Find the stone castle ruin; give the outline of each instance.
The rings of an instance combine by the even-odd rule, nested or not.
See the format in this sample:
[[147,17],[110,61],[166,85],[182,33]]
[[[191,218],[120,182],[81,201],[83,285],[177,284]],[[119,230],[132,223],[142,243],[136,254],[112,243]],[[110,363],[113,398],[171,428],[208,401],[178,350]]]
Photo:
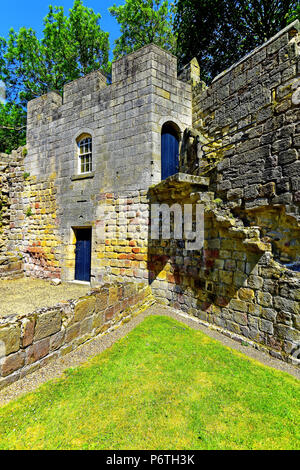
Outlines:
[[[113,63],[111,85],[98,70],[65,85],[62,97],[53,91],[28,103],[27,146],[8,155],[0,154],[0,278],[32,277],[87,281],[96,287],[105,283],[133,282],[149,285],[156,300],[187,313],[241,341],[245,341],[286,361],[300,363],[300,213],[300,137],[299,22],[295,21],[271,39],[215,78],[208,87],[202,82],[199,67],[195,59],[178,74],[176,57],[154,45],[148,45]],[[151,238],[151,209],[155,203],[170,207],[175,203],[184,209],[185,205],[201,205],[204,209],[204,243],[200,249],[188,250],[184,239]]]

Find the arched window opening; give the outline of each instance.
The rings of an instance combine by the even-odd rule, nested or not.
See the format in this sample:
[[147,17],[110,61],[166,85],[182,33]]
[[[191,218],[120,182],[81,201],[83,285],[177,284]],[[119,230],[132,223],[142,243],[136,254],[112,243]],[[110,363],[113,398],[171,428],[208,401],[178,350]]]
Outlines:
[[81,174],[88,173],[92,171],[92,138],[89,134],[85,134],[80,136],[77,140],[78,152],[78,173]]
[[173,122],[168,122],[163,125],[161,135],[161,176],[162,180],[163,180],[173,175],[179,171],[179,137],[180,133],[179,128]]

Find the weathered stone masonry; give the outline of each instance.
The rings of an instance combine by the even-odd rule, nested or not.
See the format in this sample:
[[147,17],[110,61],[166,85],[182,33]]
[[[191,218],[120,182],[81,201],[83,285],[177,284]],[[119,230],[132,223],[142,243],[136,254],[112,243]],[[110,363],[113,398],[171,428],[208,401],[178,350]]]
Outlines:
[[[52,177],[55,186],[57,210],[52,220],[57,224],[55,232],[57,247],[53,254],[55,258],[59,258],[62,279],[74,280],[74,249],[75,237],[72,227],[93,227],[92,278],[93,282],[102,282],[117,265],[106,266],[108,261],[112,261],[110,253],[98,235],[103,219],[101,208],[106,198],[106,209],[112,213],[108,224],[114,219],[113,208],[116,199],[120,201],[129,218],[136,219],[137,205],[146,203],[143,199],[149,186],[160,181],[160,148],[161,128],[165,121],[175,121],[182,131],[191,124],[191,86],[177,79],[176,59],[171,55],[152,44],[113,64],[111,85],[106,86],[104,77],[97,71],[64,87],[63,99],[54,92],[28,103],[27,157],[24,164],[31,177],[43,184]],[[85,178],[77,174],[76,139],[83,133],[89,133],[93,139],[93,172]],[[138,249],[143,253],[146,249],[147,230],[144,239],[142,234],[131,236],[137,246],[129,244],[130,238],[118,253],[135,256]],[[141,226],[147,226],[148,215],[145,210],[142,206]],[[119,258],[121,268],[125,269],[128,276],[132,276],[125,259]],[[135,214],[122,201],[133,200]],[[111,238],[109,226],[107,238]],[[134,263],[142,260],[132,259]]]
[[201,85],[194,89],[193,110],[193,125],[206,139],[206,144],[202,148],[205,160],[209,162],[206,171],[215,166],[216,170],[214,190],[217,196],[225,200],[233,211],[250,224],[258,225],[263,228],[263,236],[270,236],[275,256],[284,261],[294,260],[299,252],[299,204],[300,200],[299,159],[300,114],[299,105],[299,25],[288,27],[271,40],[247,56],[237,64],[217,77],[209,88],[201,91]]
[[22,191],[23,187],[23,175],[22,171],[23,165],[23,161],[22,148],[18,151],[14,151],[10,156],[4,154],[0,154],[0,278],[15,278],[23,276],[23,268],[22,255],[15,250],[15,242],[18,236],[14,229],[14,222],[16,215],[14,211],[14,199],[16,191]]
[[[194,59],[177,78],[176,58],[154,45],[147,46],[113,64],[112,85],[106,85],[104,77],[97,71],[65,86],[63,97],[53,92],[32,101],[28,106],[27,152],[18,152],[18,172],[6,155],[6,169],[0,173],[3,183],[0,199],[4,214],[0,243],[3,254],[22,258],[26,275],[40,277],[60,277],[66,281],[74,280],[76,229],[86,227],[92,229],[92,284],[129,281],[149,283],[157,300],[189,313],[236,337],[287,361],[297,362],[300,348],[300,277],[298,272],[286,268],[285,264],[299,261],[300,252],[299,221],[299,112],[299,22],[295,22],[219,76],[208,87],[200,80],[199,69]],[[202,204],[205,209],[205,238],[203,250],[188,251],[181,240],[151,240],[151,203]],[[180,139],[179,173],[161,182],[161,129],[166,122],[173,122]],[[77,139],[84,134],[91,135],[93,144],[93,170],[87,175],[78,175]],[[11,185],[7,193],[7,174]]]

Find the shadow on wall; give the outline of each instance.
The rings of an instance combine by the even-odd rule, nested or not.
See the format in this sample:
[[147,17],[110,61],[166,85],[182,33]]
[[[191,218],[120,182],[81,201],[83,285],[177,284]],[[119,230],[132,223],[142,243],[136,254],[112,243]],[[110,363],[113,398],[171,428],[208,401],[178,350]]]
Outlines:
[[290,215],[286,212],[286,208],[282,205],[276,206],[265,206],[258,208],[245,210],[241,215],[246,224],[250,226],[259,226],[261,229],[261,235],[264,240],[271,243],[272,247],[272,251],[274,258],[283,263],[292,263],[300,260],[300,226],[295,216]]
[[[148,259],[149,281],[157,298],[175,308],[180,309],[197,316],[205,320],[240,332],[242,326],[247,324],[246,315],[249,307],[245,303],[254,299],[254,290],[244,288],[247,279],[255,277],[257,273],[257,265],[263,253],[257,251],[256,247],[244,244],[243,232],[230,230],[226,225],[226,221],[222,223],[218,222],[212,210],[208,210],[205,214],[204,223],[204,246],[199,250],[186,250],[185,240],[176,240],[172,237],[174,226],[174,219],[171,212],[171,239],[162,239],[160,226],[160,239],[153,239],[151,235],[151,225],[149,225],[148,240]],[[170,198],[171,191],[162,192],[158,197],[150,189],[149,194],[150,205],[164,202],[173,204],[174,200]],[[231,319],[226,317],[226,307],[233,307],[237,308],[237,317],[240,317],[240,327],[235,328],[229,324]],[[184,204],[191,203],[191,198],[179,201],[184,212]]]
[[184,239],[174,239],[174,218],[170,217],[171,235],[170,239],[163,238],[161,229],[155,240],[151,233],[151,224],[148,231],[148,260],[149,282],[157,300],[224,329],[259,344],[274,356],[291,362],[295,359],[294,353],[299,350],[300,284],[300,277],[297,272],[288,270],[273,259],[272,246],[264,232],[254,226],[244,224],[242,220],[234,217],[230,211],[222,206],[222,201],[214,199],[214,193],[202,191],[195,192],[195,184],[175,182],[174,178],[151,188],[148,194],[151,210],[154,204],[165,204],[170,207],[175,203],[180,204],[183,213],[184,205],[199,202],[205,207],[204,216],[204,243],[201,249],[187,251]]

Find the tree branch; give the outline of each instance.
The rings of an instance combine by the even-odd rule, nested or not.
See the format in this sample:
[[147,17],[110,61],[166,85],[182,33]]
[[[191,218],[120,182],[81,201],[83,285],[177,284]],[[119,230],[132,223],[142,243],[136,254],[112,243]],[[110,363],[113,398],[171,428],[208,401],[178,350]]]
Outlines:
[[19,131],[25,128],[26,128],[26,126],[22,126],[18,128],[5,126],[0,126],[0,129],[4,129],[9,130]]

